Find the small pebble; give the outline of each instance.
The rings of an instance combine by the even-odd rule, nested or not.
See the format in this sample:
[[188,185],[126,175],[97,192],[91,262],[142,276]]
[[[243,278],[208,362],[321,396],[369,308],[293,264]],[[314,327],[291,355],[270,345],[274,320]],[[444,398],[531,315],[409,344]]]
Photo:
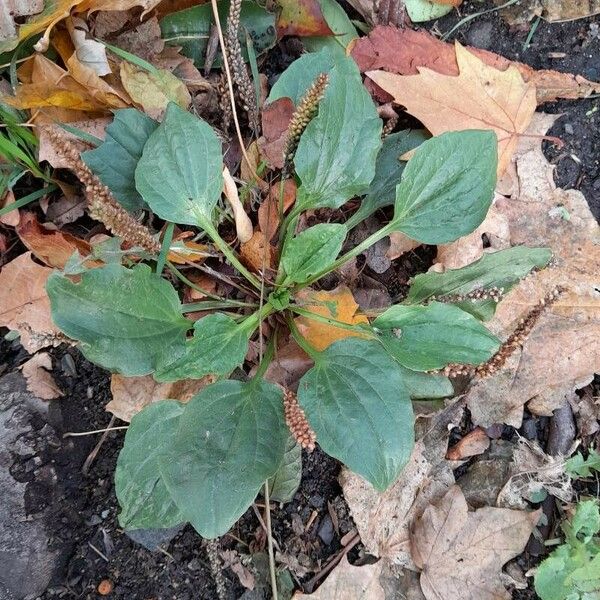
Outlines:
[[572,135],[574,134],[574,129],[572,124],[571,123],[567,123],[564,125],[564,129],[567,134]]

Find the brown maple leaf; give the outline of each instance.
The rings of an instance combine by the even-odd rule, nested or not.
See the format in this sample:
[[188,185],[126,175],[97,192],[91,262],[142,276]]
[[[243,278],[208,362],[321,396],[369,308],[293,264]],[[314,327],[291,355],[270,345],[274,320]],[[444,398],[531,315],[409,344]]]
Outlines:
[[485,129],[494,131],[498,139],[498,175],[502,174],[508,165],[521,134],[525,132],[535,111],[536,103],[535,85],[525,82],[516,67],[512,66],[503,72],[488,66],[456,42],[456,56],[460,73],[455,77],[441,74],[427,68],[420,68],[418,75],[402,76],[382,71],[370,71],[366,74],[378,85],[393,96],[396,102],[406,107],[407,111],[418,119],[435,135],[450,131],[470,129]]

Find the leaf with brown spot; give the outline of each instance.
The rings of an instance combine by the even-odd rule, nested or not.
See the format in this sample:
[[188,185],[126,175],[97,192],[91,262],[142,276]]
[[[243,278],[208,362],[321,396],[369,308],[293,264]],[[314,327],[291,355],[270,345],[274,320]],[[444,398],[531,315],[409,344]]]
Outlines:
[[52,269],[38,265],[31,260],[31,252],[26,252],[4,266],[0,272],[0,325],[19,332],[21,337],[20,342],[28,352],[33,354],[45,346],[56,345],[64,341],[64,337],[53,323],[51,317],[49,300],[45,288],[48,277],[52,273]]
[[[280,183],[275,183],[269,190],[268,196],[261,204],[258,210],[258,218],[259,228],[269,240],[272,240],[279,228],[279,203],[281,190]],[[294,203],[296,199],[296,182],[292,179],[286,179],[283,183],[283,210],[284,215]]]
[[334,34],[325,20],[321,10],[320,3],[316,0],[277,0],[281,10],[276,24],[279,38],[287,35],[302,36],[329,36]]
[[[316,291],[306,287],[295,295],[295,302],[305,310],[320,316],[347,324],[356,325],[370,323],[365,315],[358,313],[359,307],[354,298],[350,289],[345,286],[340,286],[330,291]],[[314,348],[320,351],[324,350],[335,341],[349,337],[367,337],[363,333],[316,320],[303,316],[298,316],[295,321],[301,333]]]
[[42,352],[36,354],[20,367],[26,380],[27,389],[38,398],[45,400],[55,399],[64,395],[54,380],[50,371],[52,370],[52,358],[48,353]]
[[125,377],[114,373],[111,377],[111,389],[112,399],[106,406],[106,410],[123,421],[130,422],[133,416],[151,403],[166,399],[176,400],[180,402],[187,402],[202,389],[215,381],[215,377],[210,375],[198,380],[183,380],[167,383],[158,383],[150,375],[138,377]]
[[[83,258],[91,253],[91,245],[87,242],[68,233],[57,230],[49,229],[40,224],[34,213],[25,212],[21,216],[20,222],[15,230],[22,242],[35,256],[49,266],[62,269],[76,250]],[[100,266],[99,261],[88,261],[87,267]]]
[[503,72],[488,66],[456,42],[455,50],[460,73],[455,77],[441,74],[426,68],[420,68],[417,76],[402,76],[381,71],[370,71],[366,74],[387,92],[393,95],[396,102],[405,106],[408,112],[420,120],[435,135],[450,131],[469,129],[483,129],[495,131],[498,139],[498,174],[502,174],[508,165],[519,138],[528,127],[536,108],[535,85],[525,82],[516,67],[512,66]]
[[[442,41],[423,30],[415,31],[409,28],[399,28],[387,26],[380,26],[373,29],[368,36],[360,38],[352,48],[352,56],[362,72],[379,69],[402,75],[417,75],[419,67],[427,67],[439,73],[447,75],[459,75],[459,69],[453,44]],[[533,83],[536,88],[537,104],[553,101],[559,98],[572,99],[582,98],[600,92],[600,83],[587,80],[582,76],[550,70],[536,70],[523,63],[511,61],[502,56],[489,51],[467,46],[468,51],[488,65],[504,72],[511,66],[516,66],[525,81]],[[379,88],[374,91],[380,100],[389,102],[389,96]]]
[[511,599],[511,594],[505,589],[502,579],[502,565],[522,552],[539,518],[540,511],[530,512],[498,508],[485,507],[469,513],[464,495],[458,486],[453,485],[438,505],[431,505],[416,522],[410,536],[412,557],[416,565],[421,569],[420,582],[421,588],[427,600],[490,600]]

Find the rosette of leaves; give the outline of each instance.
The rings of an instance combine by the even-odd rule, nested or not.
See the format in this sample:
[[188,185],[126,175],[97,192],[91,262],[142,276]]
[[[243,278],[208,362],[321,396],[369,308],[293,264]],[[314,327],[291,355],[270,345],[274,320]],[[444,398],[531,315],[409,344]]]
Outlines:
[[[255,309],[221,299],[225,312],[214,312],[193,322],[188,319],[175,287],[155,269],[156,258],[134,266],[111,264],[82,272],[75,278],[56,271],[47,284],[54,321],[66,335],[76,340],[86,357],[107,369],[130,377],[151,374],[159,382],[215,375],[218,379],[185,405],[169,399],[148,406],[132,419],[116,469],[116,490],[121,507],[120,522],[125,529],[162,528],[189,521],[205,538],[223,535],[248,508],[266,480],[276,481],[279,468],[289,468],[289,434],[285,425],[282,389],[262,378],[275,347],[272,339],[253,378],[241,381],[228,378],[244,363],[249,344],[265,317],[278,313],[277,328],[287,327],[315,364],[300,380],[297,397],[321,448],[383,491],[395,482],[410,456],[414,441],[411,397],[441,397],[453,394],[449,379],[429,372],[457,362],[479,364],[497,352],[501,342],[474,316],[456,304],[429,300],[498,284],[507,288],[532,268],[545,266],[551,256],[547,250],[522,248],[498,252],[488,269],[476,264],[447,276],[432,273],[404,303],[389,308],[370,322],[350,327],[349,336],[318,352],[296,329],[294,317],[323,318],[304,310],[295,295],[395,230],[426,244],[445,244],[473,231],[482,222],[491,203],[496,179],[496,138],[492,132],[475,130],[444,134],[422,143],[402,172],[398,170],[392,220],[356,247],[344,250],[349,227],[343,222],[317,224],[295,235],[297,220],[304,211],[325,207],[337,208],[353,197],[370,195],[381,158],[381,121],[352,59],[320,53],[299,58],[278,81],[278,91],[293,89],[296,103],[319,72],[328,71],[329,83],[315,115],[300,137],[293,164],[299,182],[297,202],[280,227],[280,259],[276,280],[262,282],[242,264],[236,252],[221,237],[218,227],[222,187],[222,152],[219,138],[207,123],[171,103],[161,124],[149,132],[135,170],[135,188],[146,206],[162,220],[200,228],[256,293]],[[257,302],[263,286],[264,304]]]

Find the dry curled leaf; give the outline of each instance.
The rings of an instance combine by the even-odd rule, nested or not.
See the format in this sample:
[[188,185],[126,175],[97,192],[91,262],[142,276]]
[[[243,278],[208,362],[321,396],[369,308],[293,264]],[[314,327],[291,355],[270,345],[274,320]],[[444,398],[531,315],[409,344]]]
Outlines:
[[58,345],[64,338],[51,319],[49,298],[46,293],[45,286],[52,269],[38,265],[31,260],[31,252],[26,252],[4,266],[0,272],[0,325],[19,332],[21,344],[28,352],[33,354],[43,347],[51,345]]
[[346,600],[385,600],[384,590],[379,581],[382,567],[381,561],[377,563],[358,567],[351,565],[345,555],[340,562],[327,577],[318,589],[312,594],[295,593],[292,600],[331,600],[335,599]]
[[[300,291],[295,298],[297,304],[307,311],[323,317],[351,325],[368,324],[368,319],[365,315],[358,313],[359,307],[354,298],[351,291],[345,286],[340,286],[330,291],[317,291],[307,288]],[[336,341],[348,337],[365,337],[362,333],[306,317],[301,315],[295,321],[301,333],[314,348],[321,351]]]
[[158,383],[150,375],[138,377],[125,377],[114,373],[111,377],[111,386],[112,400],[106,405],[106,409],[118,418],[129,423],[133,416],[151,403],[166,399],[176,400],[180,402],[187,402],[203,388],[215,381],[215,377],[210,375],[198,380],[184,380],[166,383]]
[[525,132],[535,111],[536,104],[535,85],[525,82],[516,67],[511,66],[504,72],[488,66],[458,43],[455,48],[459,72],[457,76],[444,75],[423,66],[417,75],[403,76],[382,71],[368,71],[367,75],[378,85],[393,96],[396,102],[406,107],[407,111],[418,119],[435,135],[450,131],[469,129],[485,129],[494,131],[498,139],[498,174],[502,174],[508,165],[515,149],[520,135]]
[[253,225],[245,210],[243,205],[240,200],[236,184],[227,166],[224,166],[223,173],[224,188],[223,189],[224,194],[232,210],[235,222],[236,232],[238,239],[242,244],[250,241],[253,235]]
[[[0,217],[0,223],[5,225],[14,227],[19,224],[20,218],[18,209],[13,209]],[[16,201],[13,190],[7,190],[4,196],[0,202],[0,207],[5,208]]]
[[[526,341],[521,352],[517,352],[502,370],[492,377],[477,381],[468,392],[467,399],[474,423],[484,426],[502,422],[519,428],[525,403],[533,413],[548,415],[561,404],[568,393],[587,384],[600,368],[600,290],[597,285],[600,268],[600,230],[581,191],[558,189],[553,180],[553,167],[544,157],[539,140],[535,148],[523,143],[523,153],[517,150],[516,161],[519,189],[512,197],[497,202],[497,209],[508,219],[511,245],[549,247],[553,253],[553,264],[540,272],[532,274],[515,287],[500,304],[489,326],[497,334],[505,339],[522,318],[549,292],[559,286],[565,290],[556,303],[542,315]],[[528,133],[539,138],[547,121],[544,115],[537,115]]]
[[416,565],[421,569],[420,582],[421,588],[427,600],[498,600],[511,598],[502,581],[502,565],[522,552],[539,518],[539,511],[532,513],[507,509],[485,507],[469,513],[464,495],[458,486],[453,486],[438,504],[428,507],[416,522],[410,536],[412,557]]
[[249,241],[241,245],[240,250],[240,257],[243,263],[252,270],[257,273],[272,271],[275,263],[276,249],[270,243],[261,231],[256,230]]
[[[419,67],[427,67],[439,73],[449,75],[459,75],[459,69],[453,44],[442,41],[423,30],[415,31],[411,29],[379,26],[373,29],[369,35],[358,40],[352,50],[352,55],[362,72],[379,69],[402,75],[416,75]],[[588,80],[581,76],[552,70],[536,70],[523,63],[511,61],[502,56],[486,50],[467,46],[468,51],[491,67],[504,71],[513,66],[517,68],[525,81],[533,83],[536,88],[537,104],[553,101],[559,98],[574,99],[585,97],[600,92],[600,83]],[[377,88],[372,91],[383,101],[389,100],[389,96]]]
[[484,429],[477,427],[462,438],[447,451],[445,459],[454,461],[459,460],[463,460],[467,458],[481,454],[490,447],[490,441]]
[[[281,189],[280,183],[275,183],[269,190],[267,198],[261,204],[258,210],[258,221],[260,229],[270,241],[271,241],[279,229],[279,205]],[[294,203],[296,199],[296,182],[292,179],[286,179],[283,183],[283,210],[284,215]]]
[[258,141],[260,151],[271,167],[281,169],[284,165],[284,150],[287,137],[287,132],[295,107],[293,102],[290,98],[282,97],[268,104],[262,111],[261,115],[263,136]]
[[52,370],[52,358],[48,353],[42,352],[36,354],[20,367],[26,380],[27,389],[38,398],[45,400],[55,399],[64,395],[54,380],[50,371]]

